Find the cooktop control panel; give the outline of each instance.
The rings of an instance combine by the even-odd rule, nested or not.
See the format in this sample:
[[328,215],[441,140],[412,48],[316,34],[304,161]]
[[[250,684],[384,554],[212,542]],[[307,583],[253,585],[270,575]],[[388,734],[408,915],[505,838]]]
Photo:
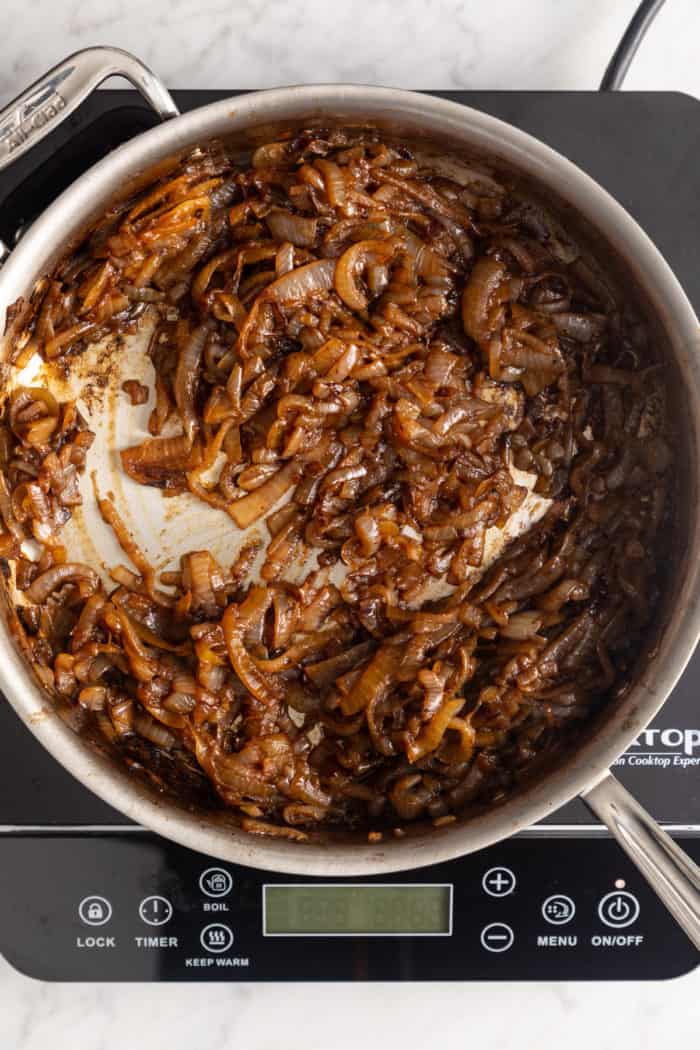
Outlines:
[[[606,838],[516,838],[483,852],[442,865],[374,879],[329,880],[280,875],[222,864],[143,832],[0,836],[0,871],[13,892],[0,894],[0,952],[20,971],[39,979],[68,981],[487,980],[658,979],[678,976],[697,966],[698,954],[615,844]],[[679,839],[695,860],[700,860],[700,838]]]

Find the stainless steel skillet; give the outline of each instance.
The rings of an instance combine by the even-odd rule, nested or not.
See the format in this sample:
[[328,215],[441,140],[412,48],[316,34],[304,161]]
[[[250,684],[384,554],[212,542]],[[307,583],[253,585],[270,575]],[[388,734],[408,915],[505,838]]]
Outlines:
[[[530,136],[487,115],[435,98],[384,88],[333,85],[283,88],[212,104],[182,116],[155,77],[132,56],[110,48],[94,48],[69,57],[0,113],[0,170],[32,146],[108,75],[123,74],[141,91],[163,119],[163,124],[133,139],[92,168],[49,207],[6,258],[0,274],[0,315],[61,257],[87,226],[130,186],[164,160],[211,139],[283,122],[302,123],[317,119],[386,126],[494,160],[518,172],[567,205],[588,225],[638,288],[646,310],[660,333],[677,390],[684,442],[679,461],[686,496],[673,544],[676,551],[672,596],[655,652],[641,665],[636,682],[623,698],[608,707],[577,750],[566,762],[499,807],[447,828],[376,845],[355,841],[328,841],[301,845],[251,837],[230,825],[220,814],[188,811],[175,800],[154,794],[117,764],[97,754],[58,716],[28,670],[4,622],[0,623],[0,687],[32,732],[65,767],[99,796],[134,820],[186,846],[229,861],[275,870],[327,876],[365,875],[424,866],[477,850],[524,829],[580,794],[628,853],[699,948],[700,944],[700,875],[697,868],[609,773],[610,766],[654,716],[676,683],[700,635],[700,524],[697,495],[700,448],[700,337],[697,319],[672,271],[637,224],[603,189],[570,162]],[[154,502],[141,505],[134,521],[146,551],[160,540],[163,510]],[[109,539],[89,520],[81,535],[72,537],[82,560],[92,560],[95,548],[109,561]],[[213,526],[196,511],[197,546],[207,546]],[[185,532],[190,550],[194,543],[189,523]],[[177,534],[167,540],[177,547]]]

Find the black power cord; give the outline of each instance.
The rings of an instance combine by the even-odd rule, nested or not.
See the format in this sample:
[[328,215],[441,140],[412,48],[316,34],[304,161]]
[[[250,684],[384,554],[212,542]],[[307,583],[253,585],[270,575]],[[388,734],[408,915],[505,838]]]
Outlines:
[[620,89],[633,59],[647,31],[666,0],[642,0],[638,8],[630,22],[607,68],[600,84],[600,91],[612,91]]

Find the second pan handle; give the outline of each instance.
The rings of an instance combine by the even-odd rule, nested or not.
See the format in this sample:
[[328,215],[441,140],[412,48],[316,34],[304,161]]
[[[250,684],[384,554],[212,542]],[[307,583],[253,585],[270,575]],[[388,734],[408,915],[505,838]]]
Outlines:
[[123,76],[137,89],[162,120],[177,116],[179,112],[170,94],[160,80],[139,59],[127,52],[113,47],[93,47],[74,53],[48,72],[0,111],[0,172],[29,150],[75,110],[107,77]]
[[597,817],[603,822],[700,952],[700,869],[692,860],[654,820],[649,814],[612,774],[608,775],[581,798]]

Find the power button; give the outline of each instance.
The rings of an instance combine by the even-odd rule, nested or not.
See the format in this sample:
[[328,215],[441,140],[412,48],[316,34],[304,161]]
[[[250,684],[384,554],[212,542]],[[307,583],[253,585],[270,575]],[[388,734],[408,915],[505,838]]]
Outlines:
[[613,928],[624,928],[635,922],[639,915],[640,909],[639,903],[635,896],[628,892],[617,890],[604,896],[600,901],[598,907],[599,917],[604,924]]

